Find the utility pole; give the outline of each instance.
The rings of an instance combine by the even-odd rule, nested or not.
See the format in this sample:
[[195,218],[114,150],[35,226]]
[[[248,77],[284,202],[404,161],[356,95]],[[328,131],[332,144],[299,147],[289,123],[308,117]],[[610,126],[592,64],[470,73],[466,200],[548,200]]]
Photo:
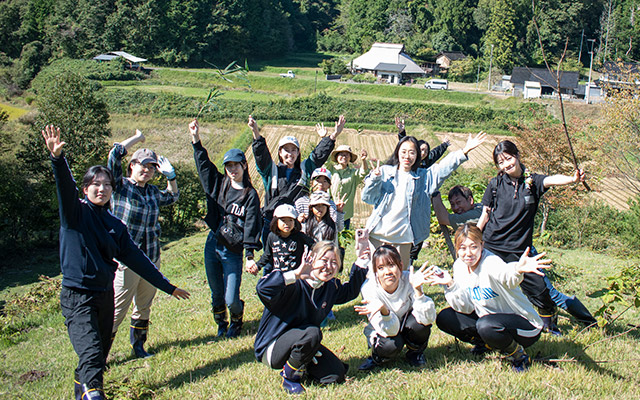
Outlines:
[[589,72],[588,83],[586,89],[585,97],[586,101],[586,104],[589,104],[590,98],[590,94],[591,78],[592,74],[593,56],[593,48],[595,40],[596,39],[589,39],[586,41],[591,42],[591,50],[589,53],[591,56]]
[[584,32],[584,27],[582,30],[581,36],[581,40],[579,49],[578,62],[581,63],[581,54],[583,42]]
[[476,91],[478,91],[479,87],[479,80],[480,68],[480,64],[478,64],[477,76],[476,87]]
[[491,91],[491,82],[492,66],[492,62],[493,50],[494,46],[492,43],[491,47],[490,60],[490,64],[488,82],[488,91]]

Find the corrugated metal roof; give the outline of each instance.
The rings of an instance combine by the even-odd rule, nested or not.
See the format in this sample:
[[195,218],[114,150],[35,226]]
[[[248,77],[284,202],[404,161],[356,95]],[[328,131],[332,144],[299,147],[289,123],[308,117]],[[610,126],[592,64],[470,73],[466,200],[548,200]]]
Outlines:
[[[519,67],[514,67],[511,76],[510,82],[513,84],[524,84],[525,81],[533,81],[540,82],[543,86],[556,87],[557,83],[556,75],[555,71],[550,72],[546,69],[539,68]],[[565,89],[574,89],[578,87],[579,75],[578,71],[560,71],[560,88]]]
[[399,72],[401,72],[405,69],[406,65],[401,64],[381,63],[379,63],[374,69],[377,71]]

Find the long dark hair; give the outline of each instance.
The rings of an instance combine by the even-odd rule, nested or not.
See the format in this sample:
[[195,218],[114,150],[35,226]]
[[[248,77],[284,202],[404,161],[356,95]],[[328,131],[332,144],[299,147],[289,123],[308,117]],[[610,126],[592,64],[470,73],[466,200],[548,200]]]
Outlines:
[[493,160],[496,166],[498,163],[498,156],[502,154],[507,154],[511,156],[519,159],[519,151],[514,143],[508,140],[503,140],[496,145],[493,151]]
[[[279,236],[281,236],[281,232],[279,228],[278,227],[278,220],[279,218],[274,216],[270,223],[269,227],[270,231]],[[301,231],[301,223],[296,219],[294,219],[294,227],[291,232],[290,236]]]
[[327,209],[320,222],[312,215],[311,208],[315,206],[309,206],[310,211],[309,216],[306,223],[306,234],[316,240],[313,235],[314,230],[319,226],[321,222],[327,225],[327,229],[324,230],[322,237],[317,240],[321,240],[334,241],[336,237],[337,232],[336,225],[330,215],[330,206],[323,204]]
[[431,151],[429,143],[424,140],[420,139],[422,140],[418,140],[419,148],[421,148],[423,144],[427,147],[426,148],[424,159],[422,156],[420,150],[420,156],[421,160],[424,160],[428,158],[429,157],[430,149]]
[[406,136],[400,140],[397,145],[393,153],[386,163],[387,165],[398,166],[399,164],[399,151],[402,144],[408,141],[413,145],[416,151],[416,159],[411,167],[411,171],[416,171],[418,168],[422,160],[421,157],[420,146],[417,139],[412,136]]
[[[243,187],[243,197],[247,195],[251,191],[256,189],[253,187],[249,172],[248,171],[248,166],[246,161],[241,162],[243,170],[243,177],[242,181]],[[224,176],[222,184],[222,191],[225,197],[231,185],[231,179],[228,175],[225,168],[224,172]]]

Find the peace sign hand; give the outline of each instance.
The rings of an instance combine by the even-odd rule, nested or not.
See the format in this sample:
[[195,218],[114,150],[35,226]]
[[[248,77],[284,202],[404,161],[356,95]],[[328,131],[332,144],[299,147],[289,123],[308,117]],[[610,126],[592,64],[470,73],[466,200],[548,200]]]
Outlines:
[[44,130],[41,131],[47,148],[51,153],[56,158],[60,156],[63,147],[67,143],[60,140],[60,127],[56,128],[52,125],[47,125]]
[[294,272],[297,279],[307,279],[311,277],[311,271],[313,270],[313,266],[315,262],[315,254],[305,245],[305,250],[303,254],[302,261],[300,265]]
[[405,129],[404,119],[402,119],[399,117],[395,117],[395,124],[399,131],[400,132],[404,131]]
[[345,206],[348,193],[344,193],[335,203],[337,211],[339,212],[343,212]]

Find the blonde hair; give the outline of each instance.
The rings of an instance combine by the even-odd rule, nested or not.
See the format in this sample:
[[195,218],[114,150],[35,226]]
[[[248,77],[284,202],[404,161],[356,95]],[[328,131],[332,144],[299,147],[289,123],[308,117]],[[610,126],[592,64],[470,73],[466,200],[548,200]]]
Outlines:
[[454,238],[456,254],[464,241],[468,238],[478,244],[483,245],[482,235],[482,231],[473,224],[465,223],[456,230],[455,239]]
[[320,258],[329,252],[334,252],[338,265],[341,265],[340,252],[338,247],[333,241],[319,241],[313,246],[312,251],[315,255],[316,259]]

